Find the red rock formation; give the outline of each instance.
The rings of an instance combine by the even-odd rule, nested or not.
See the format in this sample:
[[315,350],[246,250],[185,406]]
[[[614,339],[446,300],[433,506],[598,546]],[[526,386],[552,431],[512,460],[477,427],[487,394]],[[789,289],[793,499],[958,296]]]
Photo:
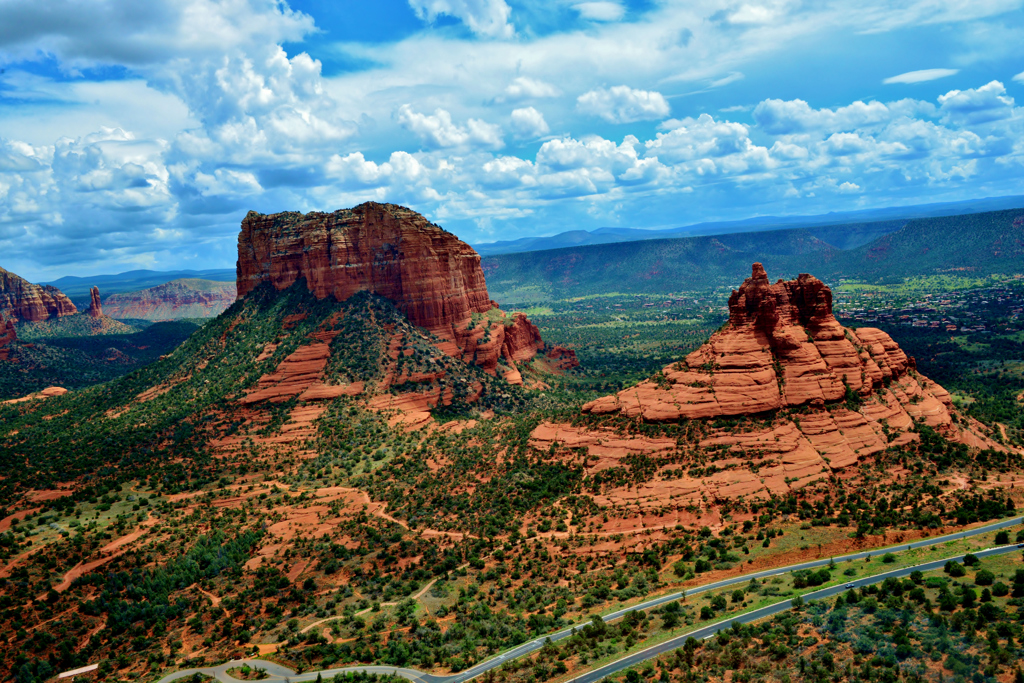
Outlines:
[[552,365],[560,370],[566,370],[579,367],[580,364],[574,351],[560,346],[552,346],[547,351],[545,355],[550,360]]
[[[761,264],[754,263],[752,276],[729,298],[730,322],[683,361],[666,367],[659,375],[625,391],[584,404],[583,411],[593,414],[615,413],[656,421],[755,414],[806,404],[820,409],[832,403],[830,423],[820,427],[804,420],[798,427],[817,452],[847,463],[883,449],[888,439],[884,432],[907,433],[917,419],[953,438],[973,446],[996,447],[974,424],[955,425],[951,413],[953,406],[947,390],[914,372],[913,362],[884,331],[873,328],[847,329],[833,317],[831,291],[818,279],[803,273],[794,281],[770,283]],[[856,424],[838,425],[837,406],[845,404],[859,409],[846,411]],[[863,427],[866,431],[859,437],[850,437]],[[894,438],[917,438],[906,434]]]
[[11,343],[17,340],[17,335],[14,323],[10,320],[5,320],[2,312],[0,312],[0,360],[6,361],[10,359],[12,350],[8,347]]
[[528,361],[544,348],[544,343],[537,327],[527,319],[525,314],[518,312],[513,314],[512,324],[505,326],[504,340],[502,344],[502,356],[517,362]]
[[18,320],[26,322],[33,322],[78,313],[72,301],[55,287],[35,285],[12,273],[0,268],[0,311]]
[[228,308],[236,299],[235,282],[216,282],[198,279],[179,279],[154,287],[142,290],[109,295],[104,302],[106,316],[119,319],[174,320],[184,318],[204,318],[215,317]]
[[261,283],[268,282],[280,291],[304,276],[310,290],[319,298],[330,296],[342,301],[360,291],[369,291],[393,300],[410,321],[440,337],[438,345],[445,353],[479,365],[494,375],[500,360],[512,365],[532,358],[542,346],[536,327],[520,314],[509,324],[488,295],[479,256],[470,246],[412,210],[397,205],[370,203],[329,213],[283,213],[266,215],[250,212],[243,221],[238,241],[237,296],[241,298]]
[[[814,276],[802,274],[795,280],[770,284],[761,264],[756,263],[751,277],[729,298],[730,323],[684,361],[664,368],[662,376],[620,393],[617,397],[605,397],[584,406],[589,413],[622,412],[655,420],[749,414],[804,404],[821,404],[845,399],[848,391],[863,397],[906,375],[911,362],[886,333],[870,327],[855,331],[841,327],[832,314],[831,290]],[[928,393],[946,398],[940,402],[949,407],[948,395],[937,389]]]
[[[649,482],[609,490],[594,498],[597,505],[616,506],[628,501],[631,510],[673,523],[697,523],[693,515],[682,511],[701,509],[713,518],[712,503],[743,497],[750,500],[786,494],[813,484],[855,475],[855,465],[893,446],[900,446],[920,438],[914,424],[925,423],[949,438],[975,448],[1007,449],[987,437],[983,425],[955,413],[948,392],[915,371],[914,364],[887,334],[875,328],[845,329],[833,317],[831,290],[809,274],[770,284],[761,264],[754,264],[752,276],[729,298],[729,323],[683,361],[664,368],[657,376],[625,391],[585,404],[583,411],[596,415],[614,413],[650,421],[679,421],[688,419],[759,414],[768,418],[736,426],[694,425],[695,440],[684,448],[673,439],[651,440],[639,435],[625,435],[601,426],[539,425],[531,435],[531,445],[542,451],[562,447],[577,458],[579,448],[587,451],[582,461],[588,474],[623,465],[630,456],[668,454]],[[710,457],[700,465],[709,474],[701,476],[678,464],[691,448]],[[794,406],[808,406],[794,415],[776,410]]]
[[91,300],[88,315],[94,318],[100,318],[103,314],[101,302],[98,288],[94,286],[90,289]]
[[39,400],[57,397],[68,393],[68,390],[62,387],[52,386],[20,398],[2,401],[3,404],[13,404],[20,403],[32,400]]

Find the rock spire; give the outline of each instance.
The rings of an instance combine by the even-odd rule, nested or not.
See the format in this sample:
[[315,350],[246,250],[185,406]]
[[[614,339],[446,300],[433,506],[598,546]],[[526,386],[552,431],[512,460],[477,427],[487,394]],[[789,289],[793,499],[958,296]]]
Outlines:
[[90,290],[91,300],[88,315],[94,318],[98,318],[103,315],[100,295],[99,292],[98,287],[94,286]]

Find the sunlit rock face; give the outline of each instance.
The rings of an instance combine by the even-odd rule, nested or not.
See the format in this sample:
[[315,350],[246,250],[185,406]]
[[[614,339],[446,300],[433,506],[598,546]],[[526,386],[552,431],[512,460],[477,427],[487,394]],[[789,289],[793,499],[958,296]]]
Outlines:
[[0,268],[0,311],[9,317],[24,322],[37,322],[77,313],[77,309],[70,299],[55,287],[32,284],[17,275]]
[[[239,299],[264,281],[281,290],[303,277],[316,297],[343,300],[360,291],[369,291],[392,300],[411,322],[438,336],[438,347],[448,354],[476,364],[494,374],[500,359],[512,366],[531,359],[544,345],[536,328],[521,313],[509,320],[488,295],[479,255],[469,245],[412,210],[397,205],[369,203],[331,213],[289,212],[267,215],[250,212],[243,221],[238,241],[237,290]],[[514,382],[518,372],[509,374]]]
[[729,322],[704,345],[681,361],[663,369],[663,375],[585,405],[584,411],[596,414],[618,412],[655,421],[753,414],[806,404],[817,405],[843,400],[850,392],[862,398],[883,390],[889,393],[902,390],[920,398],[915,400],[913,412],[928,416],[929,422],[948,424],[950,400],[947,392],[931,381],[926,389],[907,373],[914,364],[885,332],[874,328],[847,329],[841,326],[833,315],[831,290],[812,275],[802,274],[795,280],[770,283],[762,265],[754,263],[751,276],[729,298]]

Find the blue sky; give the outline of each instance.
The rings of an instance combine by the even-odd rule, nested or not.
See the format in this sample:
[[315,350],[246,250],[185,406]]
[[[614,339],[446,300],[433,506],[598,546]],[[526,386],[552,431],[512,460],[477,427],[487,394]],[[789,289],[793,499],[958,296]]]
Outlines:
[[369,200],[405,203],[472,243],[609,226],[660,228],[761,215],[795,215],[1024,193],[1024,0],[862,0],[853,11],[849,2],[788,0],[380,0],[373,2],[242,0],[151,0],[143,4],[100,0],[0,0],[0,265],[34,280],[126,270],[231,267],[235,261],[237,228],[246,211],[333,210]]

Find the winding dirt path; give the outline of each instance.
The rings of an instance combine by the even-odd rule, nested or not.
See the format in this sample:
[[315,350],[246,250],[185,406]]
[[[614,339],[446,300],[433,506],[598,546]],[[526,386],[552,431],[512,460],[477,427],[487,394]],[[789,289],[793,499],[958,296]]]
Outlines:
[[54,587],[55,591],[59,593],[66,591],[76,579],[115,559],[127,551],[129,546],[146,534],[159,520],[151,515],[141,526],[138,530],[114,540],[101,548],[99,552],[106,555],[90,562],[79,562],[65,574],[61,583]]
[[468,538],[480,538],[478,536],[464,532],[454,532],[427,528],[411,529],[406,522],[390,515],[385,512],[387,502],[374,502],[364,490],[354,488],[334,487],[338,489],[354,493],[363,498],[362,502],[369,514],[393,523],[411,532],[420,534],[426,537],[447,537],[462,541]]
[[[434,585],[441,577],[435,577],[416,593],[408,598],[414,600],[420,600]],[[340,619],[340,616],[334,615],[314,622],[301,629],[299,633],[305,633],[320,625],[333,620]],[[359,616],[372,612],[372,607],[354,613],[354,616]],[[380,607],[393,607],[398,605],[398,602],[387,602],[379,604]],[[468,562],[456,568],[456,572],[469,566]],[[324,630],[326,635],[327,629]]]
[[[220,597],[201,588],[197,586],[197,590],[204,595],[210,599],[213,607],[218,607],[222,600]],[[227,612],[227,610],[224,611]]]

